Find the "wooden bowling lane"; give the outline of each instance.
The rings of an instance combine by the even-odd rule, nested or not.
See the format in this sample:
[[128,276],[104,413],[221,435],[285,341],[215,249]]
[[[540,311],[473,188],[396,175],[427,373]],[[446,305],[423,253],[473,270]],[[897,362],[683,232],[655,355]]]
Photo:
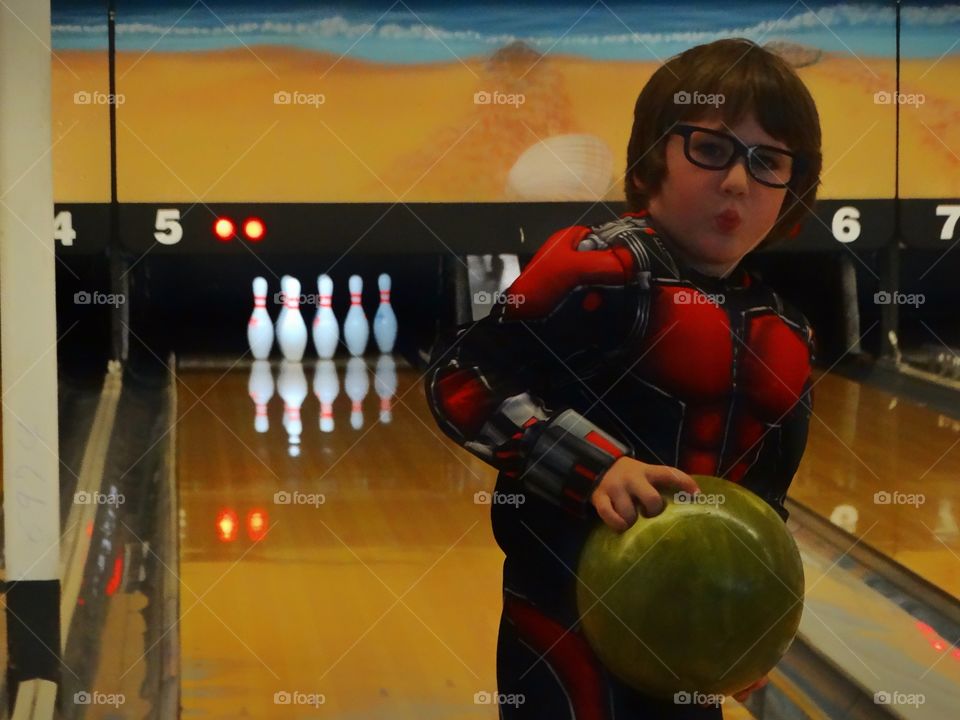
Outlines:
[[[263,434],[253,432],[254,405],[247,395],[247,371],[189,371],[180,377],[179,474],[183,530],[181,539],[183,716],[218,718],[496,718],[494,706],[474,703],[475,693],[494,692],[495,643],[500,604],[500,557],[489,526],[487,506],[474,503],[474,493],[493,484],[492,470],[450,447],[433,426],[415,371],[401,366],[391,424],[377,424],[379,402],[371,375],[362,430],[349,426],[351,404],[343,388],[344,366],[338,372],[341,388],[334,405],[335,432],[318,432],[319,403],[312,393],[303,405],[302,455],[289,457],[287,435],[281,424],[283,403],[275,394],[268,406],[270,430]],[[226,542],[218,536],[217,513],[232,508],[240,525],[235,541]],[[250,511],[262,511],[267,534],[258,542],[251,541],[246,524]],[[288,706],[274,704],[276,693],[289,693],[293,702]]]
[[[365,427],[357,431],[350,426],[350,402],[343,391],[344,367],[338,362],[340,393],[334,404],[335,432],[318,432],[319,403],[312,393],[303,405],[302,455],[289,457],[287,435],[281,425],[282,403],[275,394],[268,406],[269,432],[254,433],[254,404],[247,395],[248,370],[189,370],[179,376],[178,468],[181,515],[181,621],[183,717],[226,718],[458,719],[498,717],[496,706],[474,702],[476,693],[495,693],[495,648],[500,609],[502,555],[490,530],[488,506],[475,503],[475,492],[492,489],[495,472],[438,433],[426,404],[418,372],[399,363],[399,377],[391,424],[376,424],[379,401],[372,388],[364,403]],[[223,541],[217,515],[231,508],[237,516],[236,540]],[[267,534],[258,542],[251,540],[246,524],[250,512],[262,511]],[[729,698],[724,715],[735,720],[750,718],[744,707]],[[299,705],[275,705],[275,693],[298,693]],[[276,492],[299,493],[298,504],[275,504]],[[308,703],[322,695],[325,702],[319,708]]]
[[806,452],[788,496],[833,522],[882,553],[950,594],[960,599],[960,531],[957,519],[960,499],[960,423],[906,399],[835,375],[818,376],[814,392],[814,413]]
[[[804,563],[805,583],[804,611],[795,645],[777,669],[788,672],[796,662],[797,646],[809,647],[824,660],[821,672],[808,667],[794,678],[797,684],[806,686],[828,717],[897,717],[915,720],[937,720],[955,716],[960,702],[960,653],[953,645],[957,624],[917,602],[905,601],[903,592],[887,593],[887,587],[847,554],[848,547],[835,545],[807,523],[793,525]],[[854,706],[866,707],[873,703],[876,711],[855,715],[850,712]],[[842,673],[831,673],[830,668],[840,668]],[[853,687],[842,688],[847,680]],[[889,710],[892,715],[876,712]]]

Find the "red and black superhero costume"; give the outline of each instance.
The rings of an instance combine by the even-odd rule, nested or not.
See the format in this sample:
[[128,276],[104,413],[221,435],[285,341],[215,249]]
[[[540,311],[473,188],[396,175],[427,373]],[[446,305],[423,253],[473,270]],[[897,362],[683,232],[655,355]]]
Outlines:
[[[706,276],[682,264],[668,237],[654,229],[655,221],[642,211],[596,227],[575,226],[558,231],[544,244],[487,318],[461,329],[437,360],[427,384],[428,401],[439,425],[460,444],[500,470],[491,508],[494,535],[504,554],[504,602],[496,660],[500,694],[524,694],[523,705],[501,707],[502,718],[601,720],[644,718],[720,717],[720,710],[655,702],[625,687],[602,667],[577,629],[574,569],[587,534],[599,519],[589,499],[602,473],[623,455],[693,473],[718,475],[753,490],[786,519],[783,501],[806,444],[811,398],[812,331],[805,318],[740,268],[723,280]],[[519,492],[526,498],[522,504],[498,501]]]

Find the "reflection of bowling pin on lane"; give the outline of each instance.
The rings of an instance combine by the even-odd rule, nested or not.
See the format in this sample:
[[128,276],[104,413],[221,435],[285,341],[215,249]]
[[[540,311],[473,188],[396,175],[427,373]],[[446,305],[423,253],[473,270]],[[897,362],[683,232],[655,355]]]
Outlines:
[[397,374],[395,362],[392,356],[388,354],[382,354],[378,359],[375,371],[375,389],[380,399],[380,422],[387,424],[392,421],[392,399],[397,389]]
[[308,394],[308,385],[304,372],[302,363],[286,360],[282,362],[277,384],[278,393],[284,401],[285,425],[289,438],[289,453],[293,458],[300,455],[300,436],[302,432],[302,424],[300,414],[301,407]]
[[361,300],[363,284],[362,278],[356,274],[349,277],[349,288],[351,299],[351,305],[344,322],[343,336],[351,356],[362,356],[365,351],[369,335],[369,324],[362,307]]
[[391,280],[389,274],[383,273],[378,276],[378,285],[380,293],[380,303],[373,322],[374,337],[381,353],[390,353],[393,349],[397,333],[397,319],[390,302]]
[[267,405],[274,393],[274,381],[269,363],[265,360],[255,360],[251,367],[248,383],[248,392],[256,407],[254,427],[257,433],[263,433],[269,431],[269,420],[267,412]]
[[332,310],[333,281],[328,275],[324,274],[318,277],[319,302],[313,323],[312,330],[313,341],[318,355],[321,359],[328,359],[334,356],[339,340],[339,324]]
[[274,330],[272,322],[266,309],[266,297],[268,289],[267,281],[262,277],[256,277],[253,281],[254,308],[248,322],[247,334],[250,350],[256,361],[268,359],[274,340]]
[[321,405],[319,425],[321,432],[328,433],[334,431],[334,421],[332,405],[339,393],[339,381],[334,362],[330,360],[322,360],[317,363],[313,384],[313,390]]
[[938,501],[938,521],[936,526],[933,531],[934,536],[943,541],[949,541],[956,537],[960,529],[956,520],[953,514],[952,503],[950,499],[943,498]]
[[859,516],[858,510],[854,506],[847,504],[842,504],[835,507],[831,513],[830,519],[831,523],[840,527],[850,533],[855,533]]
[[369,391],[369,381],[367,365],[361,357],[352,357],[348,362],[344,386],[347,394],[352,401],[351,416],[351,426],[358,430],[363,427],[364,421],[362,403]]
[[299,307],[301,286],[298,279],[286,276],[283,287],[284,297],[284,308],[278,321],[277,332],[277,339],[284,357],[290,361],[299,362],[303,357],[307,342],[307,329]]

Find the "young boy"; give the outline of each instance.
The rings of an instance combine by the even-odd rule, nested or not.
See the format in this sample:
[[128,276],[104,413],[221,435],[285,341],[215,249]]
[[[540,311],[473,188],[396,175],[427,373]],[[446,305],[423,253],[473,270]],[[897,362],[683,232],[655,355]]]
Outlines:
[[[603,720],[722,717],[720,709],[659,702],[624,686],[601,665],[579,631],[575,597],[577,556],[590,529],[600,520],[620,531],[663,510],[659,489],[698,490],[690,473],[718,475],[751,489],[786,519],[783,501],[806,444],[813,332],[804,318],[737,265],[758,246],[787,236],[814,203],[821,163],[819,118],[812,98],[792,68],[779,57],[746,40],[728,39],[692,48],[658,68],[637,98],[627,158],[626,191],[629,213],[597,227],[575,226],[559,231],[546,241],[487,319],[461,330],[427,379],[428,400],[439,425],[460,444],[500,470],[491,510],[495,538],[504,552],[504,601],[497,655],[499,693],[523,696],[523,704],[500,706],[501,718]],[[685,103],[692,93],[715,96],[716,106]],[[499,495],[524,493],[524,504],[496,502]]]

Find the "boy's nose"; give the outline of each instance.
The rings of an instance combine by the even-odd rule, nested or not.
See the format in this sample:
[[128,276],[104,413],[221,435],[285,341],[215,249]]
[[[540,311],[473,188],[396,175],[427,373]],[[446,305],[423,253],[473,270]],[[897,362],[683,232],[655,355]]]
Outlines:
[[730,167],[723,171],[724,175],[722,183],[722,189],[726,192],[741,194],[745,193],[749,182],[748,172],[746,164],[746,158],[738,157]]

